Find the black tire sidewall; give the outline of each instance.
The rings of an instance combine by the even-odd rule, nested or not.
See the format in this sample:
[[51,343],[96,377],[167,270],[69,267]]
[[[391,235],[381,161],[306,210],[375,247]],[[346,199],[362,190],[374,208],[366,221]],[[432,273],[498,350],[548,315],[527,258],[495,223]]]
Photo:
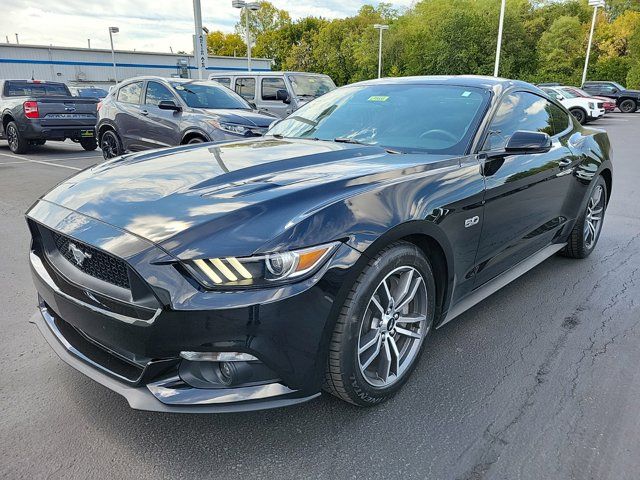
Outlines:
[[[637,102],[631,99],[626,99],[620,103],[620,107],[619,107],[622,113],[633,113],[637,110],[638,106]],[[627,111],[624,111],[622,108],[624,104],[626,104],[627,103],[634,106]]]
[[[432,329],[435,312],[435,282],[431,267],[422,253],[418,248],[411,244],[403,242],[386,249],[378,255],[374,262],[366,267],[359,278],[357,290],[350,301],[345,302],[342,313],[346,316],[346,334],[343,338],[341,357],[342,361],[341,370],[345,388],[353,402],[362,405],[372,405],[382,402],[397,392],[407,381],[420,358]],[[363,377],[359,367],[357,355],[359,331],[364,313],[371,297],[382,280],[387,274],[401,266],[411,266],[419,270],[423,277],[427,288],[427,323],[429,330],[413,363],[405,372],[402,378],[390,386],[382,388],[371,385]]]
[[84,139],[80,140],[80,143],[83,149],[87,151],[92,151],[96,149],[98,145],[97,140],[98,139],[92,138],[90,139]]

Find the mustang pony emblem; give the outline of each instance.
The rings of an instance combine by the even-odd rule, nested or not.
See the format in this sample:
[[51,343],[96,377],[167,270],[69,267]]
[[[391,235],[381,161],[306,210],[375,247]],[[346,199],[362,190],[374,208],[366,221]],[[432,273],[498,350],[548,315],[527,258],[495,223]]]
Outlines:
[[91,258],[91,254],[84,252],[73,243],[69,243],[68,248],[71,253],[72,253],[74,260],[79,267],[81,267],[85,260]]

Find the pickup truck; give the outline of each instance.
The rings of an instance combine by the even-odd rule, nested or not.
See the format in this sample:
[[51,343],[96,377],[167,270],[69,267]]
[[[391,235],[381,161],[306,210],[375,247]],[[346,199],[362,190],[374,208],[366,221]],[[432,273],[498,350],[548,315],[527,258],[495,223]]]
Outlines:
[[47,140],[62,141],[70,139],[78,143],[87,151],[95,150],[97,146],[95,127],[97,119],[97,99],[73,97],[65,83],[30,80],[0,80],[0,111],[2,122],[0,130],[0,139],[6,139],[12,152],[19,154],[27,152],[30,147],[44,144]]
[[615,100],[617,106],[622,113],[634,113],[640,106],[640,90],[630,90],[621,85],[616,82],[608,81],[587,81],[582,87],[588,94],[598,96],[611,98]]

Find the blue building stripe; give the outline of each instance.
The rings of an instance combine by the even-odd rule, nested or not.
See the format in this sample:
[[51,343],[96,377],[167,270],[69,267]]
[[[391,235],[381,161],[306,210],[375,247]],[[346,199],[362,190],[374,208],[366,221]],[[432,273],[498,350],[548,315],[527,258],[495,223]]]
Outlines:
[[[114,64],[107,62],[96,62],[74,61],[50,60],[11,59],[7,58],[0,58],[0,63],[26,64],[41,65],[76,65],[85,66],[108,67],[112,67]],[[116,63],[116,67],[131,68],[146,68],[169,69],[177,69],[178,65],[152,64],[124,63]],[[246,68],[240,67],[210,67],[206,70],[216,70],[225,71],[229,70],[234,71],[246,71]],[[256,71],[270,71],[270,69],[258,68],[252,68]],[[188,66],[188,70],[197,70],[197,67],[193,66]]]

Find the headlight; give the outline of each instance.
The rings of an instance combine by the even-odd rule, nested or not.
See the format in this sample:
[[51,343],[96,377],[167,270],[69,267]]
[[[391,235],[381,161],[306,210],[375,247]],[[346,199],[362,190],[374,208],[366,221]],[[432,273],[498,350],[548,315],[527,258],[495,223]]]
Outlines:
[[245,135],[251,130],[244,126],[236,124],[221,122],[215,120],[211,120],[207,122],[216,128],[221,130],[239,135]]
[[588,103],[589,108],[593,110],[594,108],[595,110],[595,104],[591,102]]
[[337,248],[339,241],[327,244],[298,250],[274,253],[252,257],[232,257],[201,259],[184,262],[187,267],[198,281],[207,288],[216,289],[256,287],[268,287],[291,282],[312,275],[324,264],[326,260]]

